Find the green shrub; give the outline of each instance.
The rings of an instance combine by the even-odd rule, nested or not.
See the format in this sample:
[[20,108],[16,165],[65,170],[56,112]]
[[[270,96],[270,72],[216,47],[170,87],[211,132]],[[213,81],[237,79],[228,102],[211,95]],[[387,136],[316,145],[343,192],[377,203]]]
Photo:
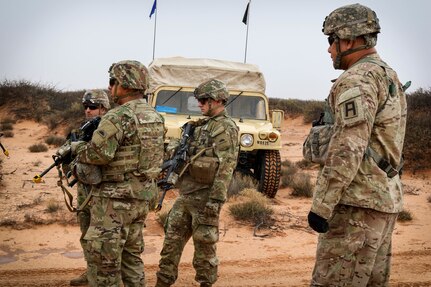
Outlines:
[[64,137],[54,136],[56,135],[52,135],[45,139],[45,143],[49,145],[54,145],[52,146],[58,147],[64,144],[66,140]]
[[249,222],[256,226],[267,227],[273,225],[274,221],[272,217],[274,212],[272,208],[269,204],[269,199],[262,194],[258,192],[254,189],[244,189],[235,199],[235,203],[232,203],[228,208],[230,214],[237,220]]
[[311,197],[313,196],[313,192],[314,186],[310,178],[311,178],[309,174],[303,173],[298,173],[296,174],[295,174],[291,183],[290,186],[292,189],[292,193],[290,193],[294,196],[303,197]]
[[44,152],[48,151],[48,147],[45,144],[41,143],[39,144],[33,144],[33,145],[29,147],[30,152],[35,153],[40,152]]

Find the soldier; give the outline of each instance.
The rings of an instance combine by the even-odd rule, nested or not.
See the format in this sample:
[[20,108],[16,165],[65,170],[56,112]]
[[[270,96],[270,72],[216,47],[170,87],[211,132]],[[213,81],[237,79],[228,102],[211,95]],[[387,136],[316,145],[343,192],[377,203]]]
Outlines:
[[189,153],[192,157],[199,153],[203,154],[193,161],[178,183],[180,194],[169,213],[165,226],[165,237],[157,274],[157,280],[156,287],[172,286],[178,277],[178,267],[183,248],[192,236],[195,249],[193,263],[196,273],[195,280],[199,282],[201,286],[211,286],[217,279],[218,259],[216,255],[216,246],[219,236],[219,216],[221,208],[226,199],[227,190],[235,168],[238,152],[238,129],[235,123],[226,113],[225,106],[229,94],[224,83],[216,79],[211,79],[198,86],[194,92],[196,99],[203,115],[208,117],[193,123],[196,125],[190,145]]
[[328,148],[328,156],[318,177],[308,221],[311,228],[320,233],[317,247],[316,260],[312,276],[311,286],[387,286],[389,282],[391,251],[391,238],[398,213],[403,209],[402,188],[399,172],[402,161],[402,151],[405,133],[407,108],[404,90],[394,70],[381,60],[376,50],[377,35],[380,31],[379,21],[374,10],[359,4],[342,6],[328,15],[323,24],[323,33],[328,36],[329,50],[335,69],[345,70],[332,86],[328,99],[330,113],[324,117],[332,120],[333,132]]
[[[82,100],[85,114],[85,119],[88,121],[95,117],[104,115],[111,108],[107,94],[102,90],[89,90],[84,93]],[[80,242],[84,253],[84,257],[87,261],[88,255],[88,250],[86,246],[87,241],[84,238],[85,235],[90,223],[90,210],[88,206],[86,206],[81,210],[77,214],[81,232]],[[92,185],[83,184],[82,182],[77,182],[77,202],[78,206],[81,206],[89,194]],[[70,283],[71,286],[83,286],[88,284],[87,271],[78,277],[71,280]],[[80,134],[76,134],[77,138],[79,138]]]
[[[164,127],[163,119],[143,98],[148,87],[148,72],[144,65],[136,61],[122,61],[111,65],[109,72],[110,77],[109,86],[113,101],[120,105],[111,110],[103,116],[98,127],[89,143],[77,143],[72,146],[72,152],[76,153],[78,163],[76,169],[81,165],[94,167],[93,171],[88,173],[93,177],[92,198],[89,203],[91,215],[90,226],[84,238],[87,242],[88,248],[88,278],[90,286],[120,286],[121,280],[125,286],[145,286],[144,266],[141,256],[144,249],[143,230],[144,224],[149,208],[149,202],[157,192],[156,178],[161,171],[160,167],[163,161]],[[94,179],[99,175],[99,180]]]

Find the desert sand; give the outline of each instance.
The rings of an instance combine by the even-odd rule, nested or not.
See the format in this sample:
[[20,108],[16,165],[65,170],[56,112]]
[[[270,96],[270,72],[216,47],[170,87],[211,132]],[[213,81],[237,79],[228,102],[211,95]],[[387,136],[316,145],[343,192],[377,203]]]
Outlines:
[[[69,280],[82,273],[86,268],[79,242],[80,234],[75,215],[65,208],[61,191],[57,184],[57,172],[55,168],[46,175],[44,183],[33,184],[31,180],[33,176],[41,172],[53,162],[51,155],[55,153],[56,147],[41,153],[30,153],[28,147],[33,144],[43,142],[44,137],[53,133],[46,127],[31,121],[20,121],[14,125],[14,138],[2,138],[2,143],[9,149],[10,158],[0,155],[3,160],[3,181],[0,187],[0,220],[13,226],[0,227],[0,286],[69,286]],[[219,278],[215,286],[308,286],[314,262],[317,234],[308,227],[306,217],[310,207],[311,198],[297,198],[290,195],[291,191],[287,188],[279,191],[271,203],[275,211],[276,224],[270,229],[254,230],[253,226],[235,221],[229,215],[226,207],[222,210],[218,253],[221,263],[219,267]],[[413,214],[413,220],[403,223],[398,222],[393,237],[393,250],[391,286],[431,286],[431,203],[427,200],[431,195],[429,171],[413,175],[408,173],[403,176],[403,182],[405,186],[405,208]],[[144,261],[147,285],[154,286],[158,262],[163,240],[163,229],[156,221],[156,214],[150,213],[146,223],[144,235],[146,246],[142,257]],[[282,130],[283,142],[282,158],[295,162],[302,159],[302,143],[310,126],[302,124],[302,118],[286,119]],[[194,270],[191,263],[193,252],[193,244],[189,241],[181,259],[179,278],[174,286],[199,286],[194,280]],[[53,213],[46,212],[47,205],[54,202],[60,204],[61,208]],[[165,209],[175,199],[175,193],[170,193],[165,201]],[[307,171],[315,177],[315,171]]]

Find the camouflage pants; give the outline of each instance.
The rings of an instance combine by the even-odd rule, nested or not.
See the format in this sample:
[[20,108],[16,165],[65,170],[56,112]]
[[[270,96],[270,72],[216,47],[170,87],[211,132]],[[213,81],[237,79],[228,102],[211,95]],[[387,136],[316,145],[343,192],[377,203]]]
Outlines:
[[145,286],[144,264],[141,258],[141,254],[144,250],[144,243],[142,231],[146,217],[148,213],[148,201],[133,199],[116,199],[93,196],[91,203],[91,218],[90,225],[84,239],[87,240],[88,251],[88,278],[90,286],[120,286],[121,280],[125,287]]
[[316,260],[313,272],[311,286],[388,286],[389,282],[391,255],[391,247],[392,235],[397,216],[397,214],[392,214],[384,213],[369,209],[343,205],[337,205],[334,211],[334,215],[329,221],[329,231],[324,234],[320,234],[317,247]]
[[183,250],[188,240],[193,237],[194,249],[193,265],[196,271],[195,281],[202,283],[208,283],[213,284],[217,279],[217,273],[219,261],[216,255],[216,244],[219,238],[218,222],[219,218],[220,208],[212,214],[204,213],[204,208],[208,200],[208,190],[204,190],[185,195],[180,195],[177,199],[169,213],[165,226],[165,236],[163,248],[160,254],[159,269],[157,273],[157,277],[164,282],[168,284],[173,284],[176,280],[178,276],[178,267]]
[[[90,208],[87,204],[83,210],[77,213],[77,217],[81,232],[80,243],[83,250],[84,257],[87,262],[88,260],[88,255],[87,240],[83,239],[89,227],[90,223]],[[88,195],[90,190],[91,186],[85,186],[80,183],[78,183],[77,194],[77,203],[78,207],[84,202]]]

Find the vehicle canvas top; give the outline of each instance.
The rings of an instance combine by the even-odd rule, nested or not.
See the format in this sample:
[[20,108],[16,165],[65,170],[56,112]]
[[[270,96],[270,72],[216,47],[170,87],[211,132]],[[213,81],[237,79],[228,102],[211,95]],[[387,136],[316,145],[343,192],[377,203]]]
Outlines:
[[212,59],[186,58],[179,57],[162,58],[154,59],[149,66],[150,82],[149,92],[152,93],[161,86],[196,87],[201,83],[211,78],[216,78],[224,82],[227,86],[228,90],[244,91],[265,93],[266,83],[262,73],[256,65]]

